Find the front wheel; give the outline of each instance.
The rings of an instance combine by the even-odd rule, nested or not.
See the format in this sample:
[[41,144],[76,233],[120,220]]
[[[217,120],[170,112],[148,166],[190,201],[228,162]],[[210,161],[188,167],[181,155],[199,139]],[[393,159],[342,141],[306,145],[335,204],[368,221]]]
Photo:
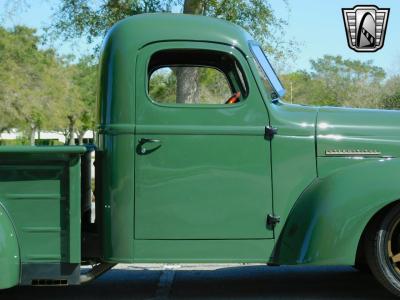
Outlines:
[[381,284],[392,293],[399,297],[400,297],[400,204],[390,209],[390,210],[387,214],[373,225],[372,225],[367,233],[365,247],[367,261],[371,271]]

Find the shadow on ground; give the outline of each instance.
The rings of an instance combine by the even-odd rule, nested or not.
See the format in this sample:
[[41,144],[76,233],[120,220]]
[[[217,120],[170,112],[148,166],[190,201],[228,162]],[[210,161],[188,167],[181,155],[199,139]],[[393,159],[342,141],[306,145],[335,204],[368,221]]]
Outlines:
[[62,299],[395,299],[379,285],[371,275],[359,272],[349,267],[282,267],[248,266],[246,267],[235,267],[212,270],[187,270],[167,271],[173,272],[174,280],[167,288],[167,292],[158,293],[160,288],[159,280],[164,271],[156,270],[117,269],[109,272],[89,285],[81,286],[57,288],[49,287],[22,287],[5,290],[0,292],[0,299]]

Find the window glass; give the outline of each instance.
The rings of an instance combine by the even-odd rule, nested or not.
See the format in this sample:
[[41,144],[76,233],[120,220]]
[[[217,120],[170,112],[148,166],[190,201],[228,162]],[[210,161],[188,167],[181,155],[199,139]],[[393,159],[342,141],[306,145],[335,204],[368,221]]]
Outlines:
[[153,55],[150,61],[148,71],[149,75],[148,86],[148,92],[151,99],[159,103],[166,104],[234,104],[244,100],[247,96],[247,86],[245,78],[236,60],[230,55],[222,52],[203,50],[180,49],[178,50],[168,50],[159,52]]
[[162,67],[156,70],[151,74],[149,82],[149,94],[152,99],[160,103],[200,104],[223,104],[231,97],[233,93],[225,75],[220,71],[214,68],[193,66],[173,66],[169,67]]
[[[283,97],[285,93],[285,90],[283,86],[268,60],[266,56],[260,46],[256,44],[251,44],[251,49],[256,59],[256,63],[259,70],[261,76],[267,89],[271,93],[272,100],[279,97]],[[271,88],[273,89],[272,94],[271,92]]]

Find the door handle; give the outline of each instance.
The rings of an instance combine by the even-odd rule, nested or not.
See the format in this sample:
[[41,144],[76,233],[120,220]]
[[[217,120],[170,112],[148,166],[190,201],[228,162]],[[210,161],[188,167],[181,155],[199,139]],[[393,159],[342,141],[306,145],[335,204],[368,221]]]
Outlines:
[[137,154],[141,155],[145,155],[150,153],[160,148],[162,146],[160,145],[150,149],[148,149],[143,146],[147,143],[158,143],[162,142],[158,139],[140,138],[138,144],[136,148]]

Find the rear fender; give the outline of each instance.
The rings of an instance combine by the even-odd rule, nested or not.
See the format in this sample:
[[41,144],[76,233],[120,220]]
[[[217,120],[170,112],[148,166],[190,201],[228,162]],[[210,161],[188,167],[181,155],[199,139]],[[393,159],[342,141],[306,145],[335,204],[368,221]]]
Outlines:
[[0,270],[0,289],[9,288],[18,285],[20,277],[20,258],[19,247],[14,227],[4,207],[0,203]]

